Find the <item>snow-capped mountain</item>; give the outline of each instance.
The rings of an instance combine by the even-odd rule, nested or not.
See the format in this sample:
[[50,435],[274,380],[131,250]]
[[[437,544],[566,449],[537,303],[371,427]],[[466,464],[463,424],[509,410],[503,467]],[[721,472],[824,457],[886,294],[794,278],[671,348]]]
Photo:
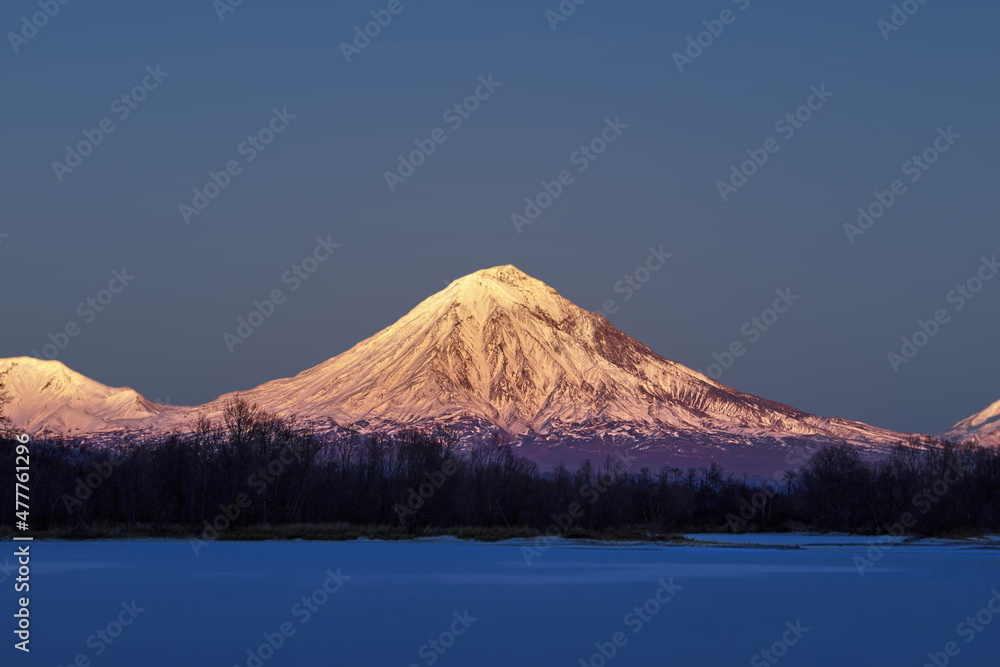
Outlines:
[[0,382],[12,399],[4,410],[18,428],[29,433],[50,433],[64,435],[79,435],[119,428],[132,420],[153,418],[162,407],[148,401],[133,389],[108,387],[71,370],[57,360],[40,360],[29,357],[0,359]]
[[941,437],[959,441],[972,441],[978,444],[1000,446],[1000,401],[997,401],[982,411],[958,423],[949,430],[941,435]]
[[[547,285],[508,265],[470,273],[422,302],[400,320],[347,351],[293,377],[269,382],[239,394],[275,414],[294,415],[317,428],[353,427],[364,431],[448,425],[466,439],[487,438],[496,433],[532,458],[575,460],[581,452],[596,458],[609,448],[626,447],[661,461],[667,451],[690,459],[721,448],[744,446],[778,449],[801,443],[850,442],[865,447],[880,447],[904,440],[908,436],[852,421],[814,416],[791,407],[739,392],[660,355],[613,327],[603,316],[578,308]],[[50,430],[103,431],[129,426],[163,432],[190,428],[200,414],[217,420],[233,393],[201,406],[182,408],[154,405],[129,389],[111,389],[69,371],[62,364],[22,359],[5,360],[10,391],[18,397],[12,415],[16,422]]]
[[[755,431],[878,441],[895,435],[860,423],[811,416],[788,406],[741,393],[660,355],[613,327],[604,317],[575,306],[547,285],[508,265],[466,275],[427,299],[394,324],[334,358],[293,377],[269,382],[240,395],[273,412],[310,417],[324,415],[343,425],[362,421],[401,425],[483,418],[511,435],[541,434],[570,427],[627,423],[665,431]],[[232,395],[225,395],[201,408],[216,413]]]

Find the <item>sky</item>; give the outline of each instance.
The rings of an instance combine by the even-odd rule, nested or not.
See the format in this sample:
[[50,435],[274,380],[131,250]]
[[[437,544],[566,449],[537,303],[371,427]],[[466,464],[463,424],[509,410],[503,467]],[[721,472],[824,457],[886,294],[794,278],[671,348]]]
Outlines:
[[[0,7],[0,72],[3,76],[0,244],[3,320],[0,357],[39,354],[111,386],[129,386],[160,403],[197,404],[314,366],[382,329],[455,278],[489,266],[513,264],[667,357],[739,389],[813,412],[910,432],[938,432],[1000,398],[997,372],[1000,288],[992,258],[1000,252],[996,204],[998,6],[985,2],[903,4],[850,0],[825,4],[775,0],[637,2],[557,0],[437,1],[176,0],[168,2],[10,0]],[[237,328],[259,306],[256,328]],[[278,289],[281,304],[264,303]]]

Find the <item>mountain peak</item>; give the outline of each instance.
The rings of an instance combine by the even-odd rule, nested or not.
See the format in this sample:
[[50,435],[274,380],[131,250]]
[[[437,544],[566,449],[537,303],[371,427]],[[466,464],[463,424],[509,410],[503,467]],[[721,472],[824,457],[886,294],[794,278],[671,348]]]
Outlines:
[[68,367],[58,360],[45,360],[27,356],[4,358],[2,368],[6,369],[13,366],[20,365],[28,369],[45,373],[53,373],[64,370],[69,371]]
[[530,276],[512,265],[503,265],[477,271],[456,280],[443,290],[430,297],[416,307],[412,314],[418,313],[435,318],[444,317],[457,306],[467,310],[474,318],[481,321],[488,318],[498,310],[506,311],[526,309],[561,321],[573,310],[583,312],[561,296],[547,284]]
[[508,264],[480,270],[469,275],[483,278],[487,278],[511,284],[519,282],[534,281],[534,279],[513,265]]
[[78,432],[95,432],[113,424],[121,424],[125,420],[148,418],[156,414],[157,408],[131,388],[106,386],[72,370],[58,360],[42,360],[31,357],[0,358],[0,380],[14,399],[6,408],[8,414],[19,427],[33,433],[44,429],[66,434]]
[[456,280],[451,284],[466,287],[483,287],[493,284],[524,290],[536,291],[541,290],[555,292],[547,284],[530,276],[514,266],[507,264],[479,270]]
[[[885,437],[878,430],[814,418],[789,407],[738,392],[661,356],[612,326],[605,318],[576,306],[551,287],[509,264],[477,271],[456,280],[412,309],[395,323],[343,353],[292,378],[270,382],[240,394],[274,413],[318,416],[342,424],[380,425],[387,427],[456,423],[471,419],[515,435],[559,433],[562,428],[602,428],[611,424],[625,424],[646,434],[696,434],[706,430],[744,437],[747,433],[820,434],[850,437]],[[198,409],[211,418],[221,414],[230,394]],[[192,421],[191,415],[180,411],[169,418]]]
[[982,411],[963,420],[942,435],[951,439],[962,441],[972,440],[985,444],[991,443],[1000,446],[1000,401],[997,401]]

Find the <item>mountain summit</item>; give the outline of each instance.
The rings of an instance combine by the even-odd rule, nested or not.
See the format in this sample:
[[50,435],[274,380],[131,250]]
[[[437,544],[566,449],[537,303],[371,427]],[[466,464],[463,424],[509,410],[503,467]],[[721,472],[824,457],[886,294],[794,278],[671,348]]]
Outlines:
[[117,427],[124,420],[151,418],[157,414],[157,406],[143,398],[139,393],[129,387],[115,388],[106,386],[71,370],[57,360],[41,360],[30,357],[0,358],[0,382],[10,394],[12,401],[5,409],[6,413],[20,429],[34,433],[47,432],[66,435],[91,433]]

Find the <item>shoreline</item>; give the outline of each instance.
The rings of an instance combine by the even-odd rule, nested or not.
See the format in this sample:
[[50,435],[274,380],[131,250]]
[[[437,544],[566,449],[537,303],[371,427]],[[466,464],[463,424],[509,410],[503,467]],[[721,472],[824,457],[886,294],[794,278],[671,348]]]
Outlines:
[[[499,528],[465,527],[408,530],[391,526],[360,526],[336,524],[293,524],[284,526],[259,525],[233,529],[210,535],[191,526],[92,527],[80,530],[54,529],[32,532],[33,541],[66,541],[70,542],[147,540],[225,542],[311,541],[322,542],[369,541],[394,542],[424,542],[447,539],[488,544],[515,541],[536,542],[543,541],[613,545],[709,546],[721,548],[772,548],[797,549],[803,546],[848,546],[875,542],[916,545],[942,543],[1000,549],[1000,535],[963,533],[893,537],[887,534],[829,533],[810,531],[784,531],[733,533],[685,530],[674,533],[658,533],[638,529],[598,532],[579,530],[550,535],[530,528]],[[5,526],[0,532],[0,541],[9,541],[22,535]]]

